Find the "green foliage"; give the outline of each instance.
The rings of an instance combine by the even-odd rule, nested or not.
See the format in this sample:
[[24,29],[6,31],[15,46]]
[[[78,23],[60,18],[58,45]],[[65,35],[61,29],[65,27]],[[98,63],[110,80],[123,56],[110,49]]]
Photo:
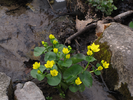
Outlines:
[[133,28],[133,22],[132,20],[129,24],[129,27]]
[[113,4],[113,0],[88,0],[90,5],[93,7],[95,7],[95,10],[98,11],[99,10],[107,15],[111,15],[111,13],[112,11],[117,9],[117,7]]
[[52,100],[52,97],[48,96],[47,98],[46,96],[46,100]]
[[[36,56],[40,56],[41,54],[45,54],[44,61],[47,63],[43,65],[40,65],[40,63],[36,62],[33,65],[33,70],[30,72],[32,77],[35,78],[36,78],[40,81],[44,79],[45,78],[47,78],[47,83],[52,86],[54,86],[58,88],[60,92],[60,96],[64,98],[65,96],[65,94],[64,94],[67,89],[70,89],[70,91],[75,92],[79,90],[80,92],[84,91],[85,87],[91,87],[92,85],[93,80],[91,74],[93,71],[96,75],[100,75],[101,73],[98,69],[93,67],[93,70],[91,71],[87,71],[88,65],[89,67],[90,62],[96,61],[96,59],[92,56],[94,55],[94,51],[97,52],[100,50],[98,45],[93,44],[89,49],[93,51],[92,55],[88,55],[80,54],[72,55],[71,57],[66,55],[70,55],[72,49],[70,46],[66,47],[65,45],[61,44],[59,44],[57,39],[52,34],[49,36],[51,40],[52,46],[48,46],[47,42],[42,41],[42,43],[44,47],[36,47],[34,50],[34,55]],[[82,61],[87,61],[88,63],[85,68],[84,68],[78,64],[76,64]],[[96,65],[97,67],[101,66],[98,62]],[[53,52],[53,49],[55,49],[59,52]],[[53,40],[54,42],[53,44]],[[49,97],[48,99],[50,99]]]

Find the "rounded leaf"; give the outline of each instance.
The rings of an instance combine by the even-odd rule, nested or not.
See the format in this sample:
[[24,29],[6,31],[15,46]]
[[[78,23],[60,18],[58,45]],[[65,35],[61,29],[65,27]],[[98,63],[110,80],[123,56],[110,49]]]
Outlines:
[[59,72],[58,75],[53,77],[49,74],[46,76],[48,80],[47,81],[49,85],[53,86],[57,86],[61,81],[61,74]]
[[85,71],[79,75],[80,78],[84,85],[88,87],[92,86],[92,84],[93,80],[90,72],[86,71]]
[[72,64],[72,60],[70,59],[68,59],[65,61],[60,60],[58,63],[59,64],[62,66],[66,67],[70,67]]
[[39,56],[45,52],[46,52],[45,49],[45,47],[35,47],[34,50],[34,56]]
[[84,60],[85,60],[86,56],[83,54],[77,54],[72,57],[71,58],[73,64],[75,64]]
[[83,71],[83,67],[77,64],[72,65],[70,68],[68,68],[63,74],[63,78],[66,79],[70,77],[70,76],[75,77],[80,73]]
[[37,78],[36,73],[37,75],[37,71],[38,70],[34,69],[33,70],[32,69],[30,73],[33,78]]
[[37,72],[36,76],[39,81],[43,80],[45,76],[45,74],[38,74]]
[[75,86],[71,85],[72,86],[69,86],[70,91],[75,92],[79,91],[78,90],[78,86],[76,84]]
[[54,60],[56,59],[56,54],[53,52],[47,52],[45,55],[44,61],[45,60],[46,61],[51,60],[49,61]]

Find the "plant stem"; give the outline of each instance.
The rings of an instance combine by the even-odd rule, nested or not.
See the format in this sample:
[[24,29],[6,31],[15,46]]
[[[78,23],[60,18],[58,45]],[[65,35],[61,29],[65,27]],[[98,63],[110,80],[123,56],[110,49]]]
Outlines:
[[89,64],[89,63],[89,61],[84,70],[85,72],[87,68],[88,68]]

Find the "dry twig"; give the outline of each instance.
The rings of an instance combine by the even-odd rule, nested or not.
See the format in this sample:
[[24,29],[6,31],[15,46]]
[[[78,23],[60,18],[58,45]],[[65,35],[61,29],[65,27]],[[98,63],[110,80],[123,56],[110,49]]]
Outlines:
[[71,44],[69,43],[71,43],[71,39],[72,40],[81,34],[91,29],[91,28],[95,28],[96,27],[96,23],[93,23],[87,26],[83,29],[77,32],[66,39],[65,43]]

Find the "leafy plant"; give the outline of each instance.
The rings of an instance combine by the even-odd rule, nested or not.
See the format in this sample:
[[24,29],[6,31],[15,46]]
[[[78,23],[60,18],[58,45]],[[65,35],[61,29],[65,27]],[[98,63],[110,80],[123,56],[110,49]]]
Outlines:
[[45,98],[48,100],[52,100],[52,97],[49,96]]
[[133,28],[133,22],[132,20],[129,24],[129,27]]
[[[52,46],[48,46],[47,42],[42,41],[42,43],[43,47],[38,47],[34,48],[34,55],[36,56],[40,56],[41,54],[45,54],[44,61],[47,62],[43,65],[40,64],[40,62],[35,62],[33,65],[33,70],[31,71],[31,75],[33,78],[37,78],[40,82],[42,80],[46,77],[49,85],[54,86],[59,90],[60,94],[61,97],[65,97],[65,93],[67,89],[70,89],[70,91],[75,92],[79,90],[80,92],[84,91],[85,87],[90,87],[92,86],[92,82],[93,80],[91,74],[92,73],[94,72],[96,75],[100,75],[102,73],[100,72],[104,67],[105,69],[109,67],[109,63],[103,60],[102,59],[101,64],[99,63],[96,64],[97,68],[94,68],[93,66],[93,70],[89,72],[87,69],[91,61],[92,62],[97,60],[93,57],[94,53],[100,51],[99,46],[94,43],[86,48],[88,49],[87,53],[87,57],[83,54],[70,55],[70,54],[72,51],[72,50],[71,46],[66,47],[65,45],[61,44],[59,44],[58,40],[53,36],[55,35],[50,34],[49,37],[52,44]],[[77,63],[82,61],[84,60],[88,62],[88,63],[85,68],[78,64]]]
[[113,0],[88,0],[90,5],[96,8],[95,9],[97,12],[99,10],[107,15],[111,15],[111,13],[112,11],[117,9],[117,7],[113,4]]

